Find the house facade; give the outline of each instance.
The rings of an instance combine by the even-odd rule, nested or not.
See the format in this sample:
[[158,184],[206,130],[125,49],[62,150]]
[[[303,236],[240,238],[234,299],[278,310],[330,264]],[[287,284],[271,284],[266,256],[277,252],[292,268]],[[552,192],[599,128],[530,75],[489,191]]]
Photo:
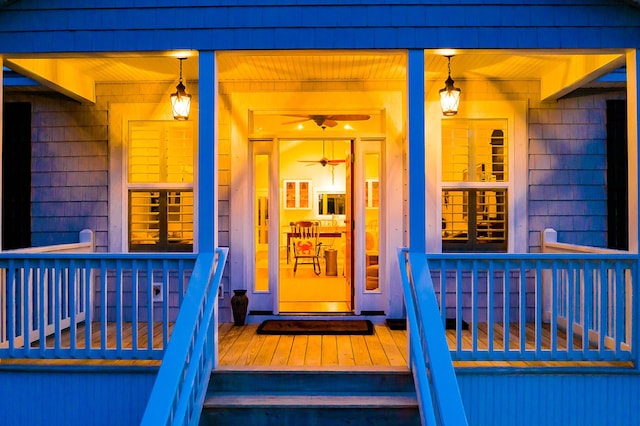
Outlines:
[[[0,96],[3,157],[3,249],[74,242],[82,228],[94,231],[97,252],[209,252],[218,247],[229,247],[229,259],[219,296],[221,319],[232,320],[229,302],[235,288],[249,291],[249,322],[278,317],[358,317],[381,321],[406,317],[397,248],[426,253],[468,252],[540,253],[544,229],[553,228],[562,242],[638,252],[638,66],[640,42],[640,5],[634,1],[538,1],[491,4],[473,1],[450,3],[362,1],[325,2],[196,2],[141,1],[132,6],[116,1],[88,6],[81,2],[20,0],[0,2],[0,56],[4,65]],[[319,274],[299,261],[293,223],[317,222]],[[174,119],[170,98],[180,81],[191,98],[189,120]],[[457,113],[444,115],[439,97],[449,76],[461,93]],[[14,153],[9,146],[30,145],[30,149]]]

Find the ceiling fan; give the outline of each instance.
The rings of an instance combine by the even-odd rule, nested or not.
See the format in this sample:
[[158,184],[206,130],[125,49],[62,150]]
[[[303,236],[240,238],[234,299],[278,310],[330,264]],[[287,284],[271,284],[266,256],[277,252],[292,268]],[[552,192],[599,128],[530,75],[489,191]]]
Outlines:
[[298,117],[301,119],[283,123],[281,124],[289,124],[300,123],[311,120],[321,127],[335,127],[338,123],[338,121],[358,121],[369,120],[370,115],[360,114],[332,114],[328,115],[316,114],[286,114],[283,116],[292,117]]
[[[319,164],[326,168],[327,165],[334,166],[345,162],[345,159],[330,159],[326,157],[325,152],[325,142],[323,139],[323,149],[322,158],[318,160],[298,160],[298,162],[309,163],[309,165]],[[333,151],[332,156],[333,158]],[[324,125],[323,128],[324,131]],[[333,143],[332,146],[333,148]]]

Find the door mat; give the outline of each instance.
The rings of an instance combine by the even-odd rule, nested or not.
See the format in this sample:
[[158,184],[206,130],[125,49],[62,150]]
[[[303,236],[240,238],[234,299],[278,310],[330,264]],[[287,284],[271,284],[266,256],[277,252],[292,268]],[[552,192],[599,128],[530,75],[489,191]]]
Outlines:
[[284,335],[369,335],[373,334],[373,324],[368,320],[264,320],[257,329],[257,334]]

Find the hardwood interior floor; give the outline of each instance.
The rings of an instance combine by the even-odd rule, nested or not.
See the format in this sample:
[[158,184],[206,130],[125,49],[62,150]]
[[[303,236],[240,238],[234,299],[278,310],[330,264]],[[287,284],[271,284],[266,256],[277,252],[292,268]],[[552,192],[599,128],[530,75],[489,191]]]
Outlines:
[[342,269],[338,267],[338,276],[326,276],[326,264],[321,261],[321,275],[315,275],[312,265],[299,265],[295,274],[293,272],[293,264],[282,263],[280,267],[279,292],[279,311],[289,313],[343,313],[352,311],[351,302],[351,290],[345,278],[341,273]]

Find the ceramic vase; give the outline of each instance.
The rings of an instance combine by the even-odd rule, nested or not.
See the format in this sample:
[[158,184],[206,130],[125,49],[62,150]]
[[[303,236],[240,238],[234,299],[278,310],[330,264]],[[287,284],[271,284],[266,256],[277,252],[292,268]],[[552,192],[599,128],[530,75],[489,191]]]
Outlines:
[[231,299],[231,305],[233,316],[234,321],[234,325],[241,326],[245,324],[246,317],[247,313],[248,303],[248,298],[246,294],[247,290],[233,290],[234,294]]

